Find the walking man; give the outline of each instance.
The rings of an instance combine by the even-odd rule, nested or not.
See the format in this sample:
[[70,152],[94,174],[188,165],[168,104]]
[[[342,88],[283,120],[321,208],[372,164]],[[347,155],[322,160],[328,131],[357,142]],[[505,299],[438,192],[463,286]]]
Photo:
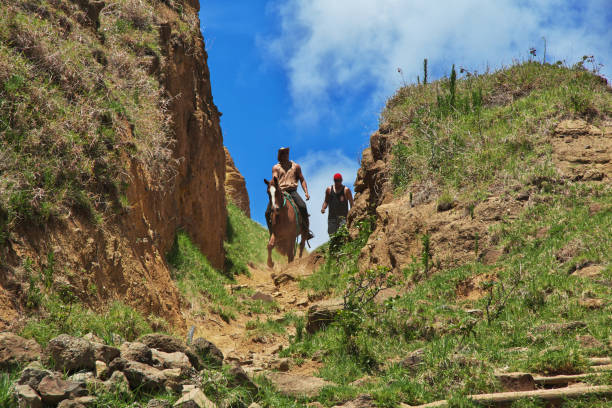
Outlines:
[[[314,237],[309,228],[309,216],[306,204],[297,191],[298,183],[302,186],[307,202],[310,198],[306,181],[302,173],[300,165],[290,160],[289,159],[289,147],[283,147],[278,150],[278,163],[273,166],[272,171],[272,178],[277,177],[281,191],[285,191],[289,193],[300,211],[300,217],[303,236],[307,237],[306,240],[312,239]],[[266,220],[268,225],[270,231],[270,223],[271,207],[269,203],[265,213]]]
[[343,179],[340,173],[336,173],[333,178],[335,183],[326,189],[325,200],[322,206],[321,213],[324,214],[327,207],[329,206],[328,221],[328,233],[330,236],[336,233],[340,226],[346,223],[346,218],[348,214],[350,204],[351,209],[353,206],[353,198],[350,189],[342,184]]

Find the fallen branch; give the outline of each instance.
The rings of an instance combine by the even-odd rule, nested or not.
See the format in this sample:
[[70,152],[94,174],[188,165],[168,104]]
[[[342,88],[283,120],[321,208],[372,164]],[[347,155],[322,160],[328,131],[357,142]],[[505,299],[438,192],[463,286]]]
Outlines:
[[[523,398],[539,398],[543,400],[560,400],[568,398],[576,398],[595,395],[612,395],[612,386],[607,385],[603,386],[593,386],[577,387],[554,389],[529,391],[509,392],[473,395],[467,397],[475,402],[479,402],[485,405],[500,406],[516,401]],[[447,400],[443,400],[422,405],[410,406],[402,403],[401,407],[406,408],[423,408],[446,407],[449,405]]]

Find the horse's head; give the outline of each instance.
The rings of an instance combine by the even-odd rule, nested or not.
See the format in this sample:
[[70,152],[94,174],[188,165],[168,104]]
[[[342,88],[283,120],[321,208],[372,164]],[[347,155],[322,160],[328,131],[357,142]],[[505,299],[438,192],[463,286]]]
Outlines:
[[270,181],[263,179],[267,186],[267,192],[269,197],[270,205],[273,214],[276,214],[282,206],[282,194],[277,177],[276,176]]

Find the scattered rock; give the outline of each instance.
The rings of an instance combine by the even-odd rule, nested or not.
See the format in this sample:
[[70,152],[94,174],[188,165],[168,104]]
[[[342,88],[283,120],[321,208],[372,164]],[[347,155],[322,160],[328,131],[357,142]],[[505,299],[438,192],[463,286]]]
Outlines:
[[68,399],[64,400],[59,404],[57,408],[83,408],[94,407],[96,406],[97,398],[92,396],[85,396],[72,399]]
[[423,362],[424,358],[424,349],[420,348],[408,354],[399,364],[404,368],[411,369],[415,369]]
[[259,300],[265,302],[271,303],[274,302],[274,297],[271,296],[271,295],[263,293],[259,291],[252,296],[251,297],[252,300]]
[[591,335],[577,335],[576,337],[577,341],[581,344],[582,347],[594,349],[592,348],[600,348],[604,347],[604,344]]
[[119,357],[112,360],[108,365],[110,375],[116,371],[123,371],[123,370],[127,363],[127,360],[123,358]]
[[114,393],[123,393],[125,394],[130,393],[129,383],[124,373],[120,371],[115,371],[108,380],[104,382],[104,388],[108,391]]
[[79,383],[71,381],[67,381],[63,380],[57,376],[47,376],[41,380],[38,389],[40,395],[44,403],[47,404],[55,405],[65,399],[86,396],[88,393],[83,383]]
[[0,370],[5,370],[39,359],[42,352],[41,347],[33,340],[29,340],[9,332],[0,333]]
[[46,355],[51,358],[54,364],[54,369],[63,372],[72,372],[80,370],[94,370],[95,366],[94,349],[89,341],[64,334],[63,334],[51,340],[46,349]]
[[151,399],[148,403],[146,408],[169,408],[173,405],[171,403],[165,400],[155,399]]
[[86,371],[82,371],[74,374],[69,377],[69,380],[74,382],[88,384],[94,382],[98,381],[97,380],[93,372]]
[[355,400],[349,401],[341,405],[337,405],[331,408],[373,408],[377,407],[377,406],[374,400],[371,396],[366,394],[361,394],[363,395],[358,396]]
[[146,344],[138,342],[126,342],[121,345],[120,352],[121,358],[126,360],[133,361],[149,365],[153,365],[152,355],[152,351]]
[[211,365],[215,367],[221,367],[224,359],[223,353],[214,344],[203,338],[196,338],[190,346],[190,350],[200,359],[202,365],[207,366]]
[[228,385],[234,387],[239,386],[243,386],[249,389],[254,392],[258,391],[257,385],[251,381],[247,374],[241,366],[234,364],[230,369],[229,373],[232,378]]
[[168,335],[157,333],[153,333],[142,336],[138,340],[139,342],[144,344],[150,348],[158,350],[167,353],[180,352],[184,353],[187,348],[186,344],[181,340]]
[[99,361],[99,360],[95,362],[95,377],[102,380],[106,380],[108,377],[109,373],[109,369],[107,365],[104,361]]
[[331,299],[333,300],[324,301],[310,306],[308,310],[307,317],[306,329],[308,333],[312,334],[330,324],[336,317],[338,313],[343,307],[343,302],[339,299]]
[[174,407],[187,408],[217,408],[215,404],[208,399],[201,390],[196,388],[183,395],[174,405]]
[[162,373],[166,379],[171,380],[178,380],[181,376],[181,369],[179,368],[170,368],[162,370]]
[[262,408],[258,403],[254,402],[250,404],[248,408]]
[[592,310],[600,309],[605,306],[605,302],[601,299],[595,298],[585,298],[587,299],[582,299],[577,302],[583,307],[587,309]]
[[542,325],[535,328],[535,331],[540,332],[549,332],[556,333],[560,334],[568,331],[573,330],[579,329],[587,327],[586,323],[579,321],[573,321],[575,322],[557,323],[551,323]]
[[281,394],[288,396],[295,397],[301,396],[308,397],[313,397],[317,395],[323,387],[332,385],[334,384],[317,377],[299,375],[287,373],[276,372],[266,373],[266,377],[271,381]]
[[191,369],[192,366],[188,358],[184,353],[179,351],[168,353],[155,349],[151,349],[152,355],[154,360],[157,360],[164,369],[170,368],[187,369]]
[[163,389],[166,378],[160,370],[142,363],[135,361],[128,361],[123,370],[123,372],[129,383],[131,389],[141,389],[144,391],[155,391]]
[[14,393],[20,408],[42,408],[43,405],[42,400],[33,388],[26,384],[15,385]]
[[502,386],[505,391],[527,391],[536,389],[536,384],[532,375],[528,373],[516,372],[512,372],[508,373],[495,373],[495,377],[498,379]]
[[103,361],[104,363],[109,364],[111,361],[120,356],[120,351],[118,348],[109,346],[102,343],[95,342],[91,342],[91,346],[93,347],[94,351],[94,356],[95,360]]
[[20,385],[27,385],[36,390],[40,382],[43,378],[52,374],[52,372],[45,369],[40,362],[35,361],[32,362],[23,370],[19,379],[17,382]]
[[274,283],[277,287],[289,282],[297,280],[295,278],[295,277],[289,274],[285,273],[281,273],[278,275],[274,275],[272,276]]
[[289,359],[287,358],[283,358],[278,360],[273,361],[270,365],[270,368],[283,372],[285,372],[289,371],[290,365]]

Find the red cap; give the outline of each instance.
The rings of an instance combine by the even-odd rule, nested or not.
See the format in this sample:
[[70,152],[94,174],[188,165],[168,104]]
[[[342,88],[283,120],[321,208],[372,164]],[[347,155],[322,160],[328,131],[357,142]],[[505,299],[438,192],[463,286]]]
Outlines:
[[342,175],[340,173],[336,173],[333,178],[335,182],[336,181],[342,181]]

